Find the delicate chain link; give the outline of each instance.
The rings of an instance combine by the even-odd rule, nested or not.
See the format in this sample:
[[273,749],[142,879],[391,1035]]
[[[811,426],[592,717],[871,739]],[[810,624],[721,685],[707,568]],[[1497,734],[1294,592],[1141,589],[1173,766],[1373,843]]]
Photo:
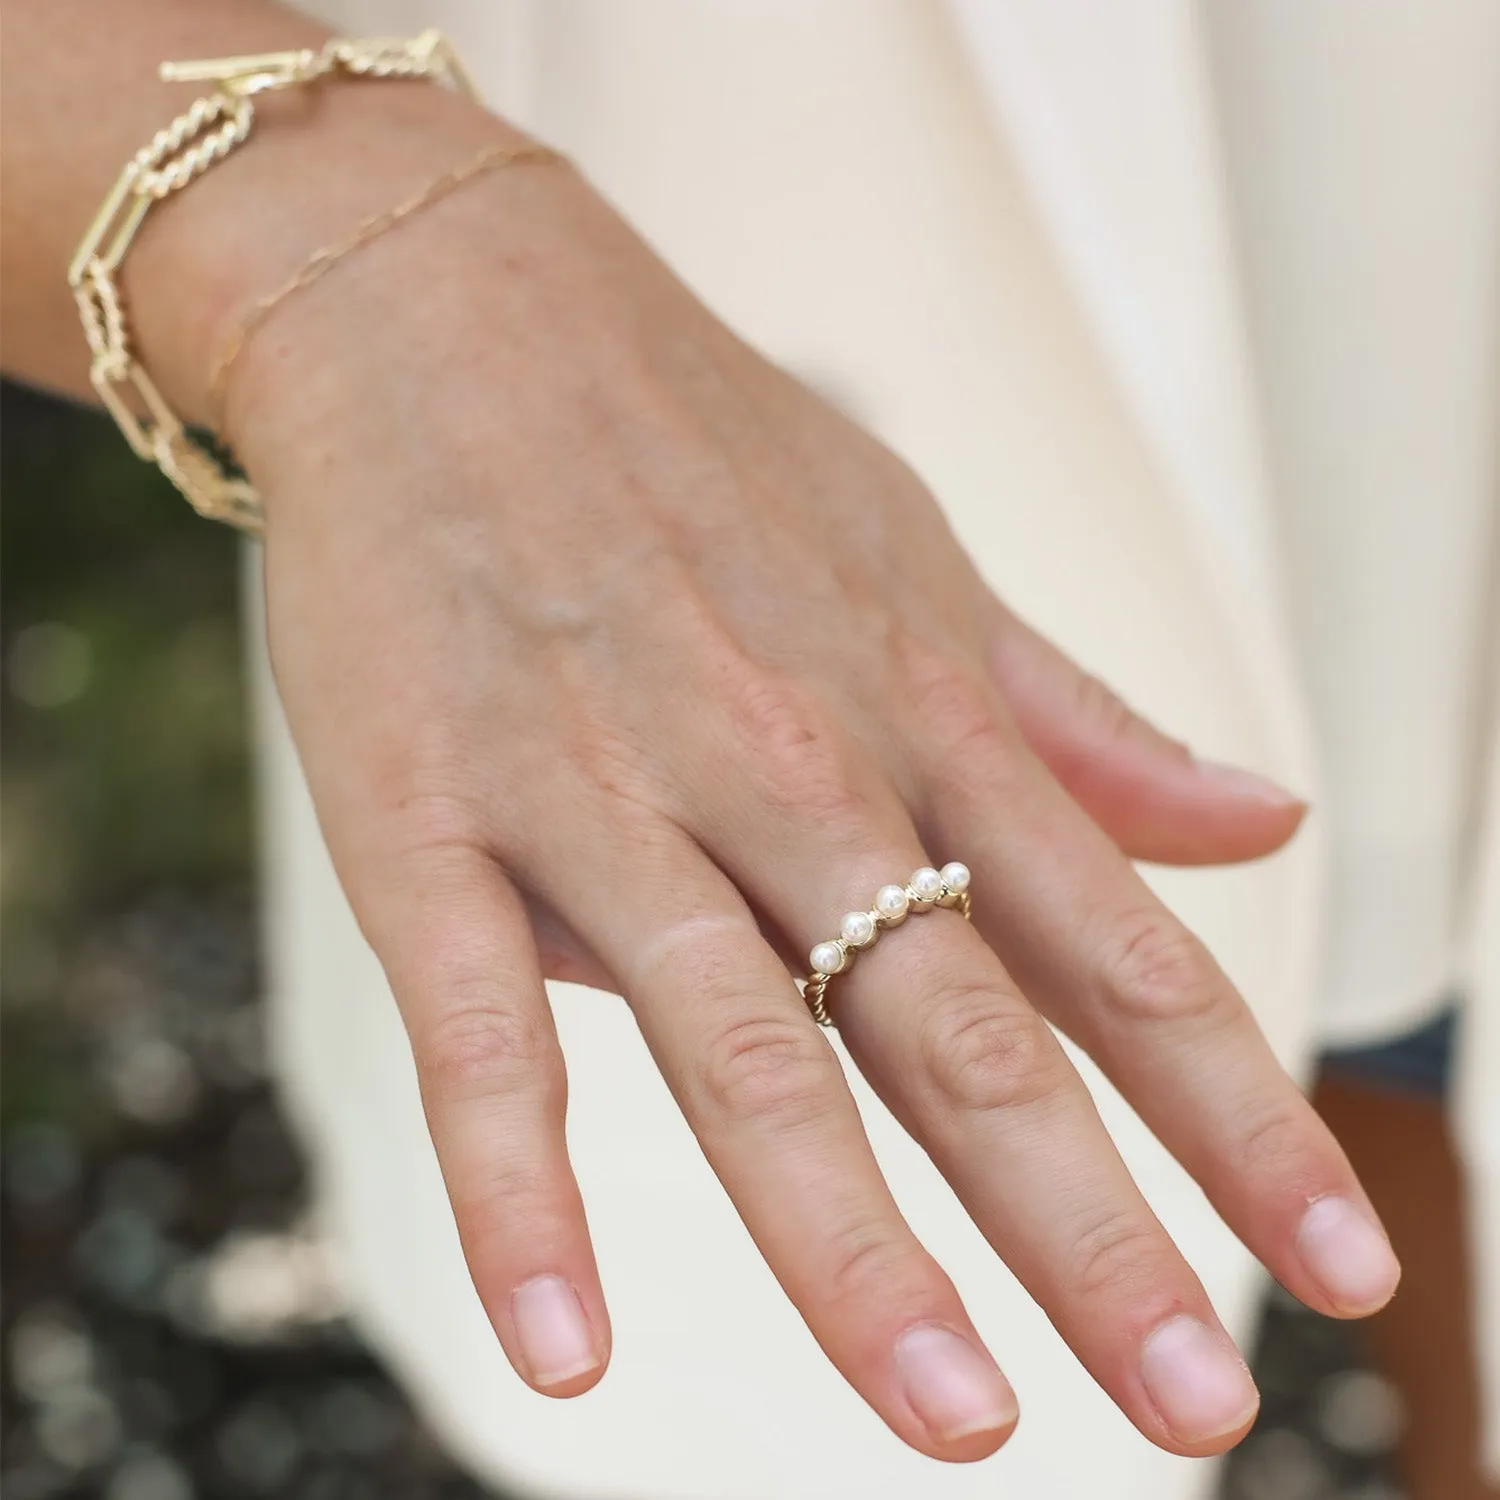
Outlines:
[[340,260],[422,209],[430,206],[476,176],[524,161],[562,161],[560,154],[548,147],[529,142],[521,144],[491,144],[464,164],[440,176],[403,203],[363,220],[345,239],[316,251],[295,275],[253,303],[211,364],[207,387],[207,406],[211,421],[217,424],[222,420],[224,396],[230,370],[250,337],[284,300],[320,279]]
[[[264,524],[259,498],[250,482],[229,471],[192,436],[133,355],[127,306],[119,282],[120,267],[150,207],[186,186],[245,142],[254,123],[254,94],[304,85],[329,77],[435,80],[477,100],[477,91],[448,41],[431,29],[414,38],[332,39],[320,48],[161,65],[163,80],[205,82],[214,86],[155,136],[131,159],[104,200],[67,271],[91,355],[91,382],[132,448],[142,458],[156,463],[200,513],[257,534]],[[503,152],[494,148],[458,171],[445,174],[419,197],[362,225],[349,240],[314,257],[301,279],[278,290],[271,304],[325,271],[331,261],[482,170],[544,151],[529,145]],[[216,362],[215,377],[219,384],[232,353]],[[254,322],[270,311],[264,298],[251,313]],[[235,350],[250,330],[242,327]]]

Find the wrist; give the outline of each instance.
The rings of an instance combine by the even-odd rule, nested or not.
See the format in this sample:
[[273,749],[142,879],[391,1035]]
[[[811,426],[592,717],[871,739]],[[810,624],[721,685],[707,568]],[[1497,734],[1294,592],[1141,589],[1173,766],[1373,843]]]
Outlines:
[[389,209],[485,145],[524,139],[496,117],[433,83],[413,81],[330,80],[313,86],[260,95],[253,134],[236,152],[159,205],[144,225],[124,273],[141,357],[166,397],[188,421],[207,421],[207,381],[214,358],[257,300],[298,272],[318,249],[340,239],[362,220]]

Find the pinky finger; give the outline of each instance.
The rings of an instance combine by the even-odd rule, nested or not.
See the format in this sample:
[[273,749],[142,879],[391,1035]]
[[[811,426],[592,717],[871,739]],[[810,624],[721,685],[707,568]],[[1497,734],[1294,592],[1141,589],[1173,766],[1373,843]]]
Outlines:
[[425,1113],[474,1285],[510,1361],[529,1386],[550,1396],[572,1396],[595,1385],[608,1361],[611,1334],[580,1194],[567,1154],[565,1131],[566,1073],[523,900],[492,859],[479,848],[450,848],[426,852],[400,871],[399,888],[378,902],[383,920],[367,924],[396,994],[411,1042]]

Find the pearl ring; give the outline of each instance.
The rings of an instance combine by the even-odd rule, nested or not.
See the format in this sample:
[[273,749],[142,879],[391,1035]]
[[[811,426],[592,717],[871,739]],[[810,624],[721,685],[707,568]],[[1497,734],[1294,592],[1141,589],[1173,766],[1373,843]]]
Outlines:
[[956,908],[966,920],[970,918],[970,871],[963,863],[951,862],[940,870],[926,866],[915,871],[905,886],[893,884],[880,888],[869,911],[851,911],[843,917],[838,938],[816,944],[809,955],[811,972],[804,986],[804,998],[816,1022],[823,1027],[835,1026],[825,998],[831,978],[849,968],[859,951],[872,947],[883,930],[901,924],[911,913],[924,913],[936,907]]

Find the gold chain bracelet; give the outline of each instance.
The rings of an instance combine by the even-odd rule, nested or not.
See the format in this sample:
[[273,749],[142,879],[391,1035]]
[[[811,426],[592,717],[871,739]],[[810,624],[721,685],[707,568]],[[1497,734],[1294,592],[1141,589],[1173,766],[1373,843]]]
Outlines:
[[[156,463],[199,513],[257,535],[262,529],[262,509],[255,489],[192,435],[134,356],[126,305],[119,282],[120,266],[151,206],[186,186],[245,142],[254,121],[253,95],[332,77],[433,80],[477,100],[477,91],[449,42],[432,29],[415,38],[332,39],[321,48],[161,65],[163,81],[210,82],[215,86],[135,154],[114,184],[74,256],[68,274],[92,357],[90,379],[136,455]],[[521,147],[508,154],[496,151],[439,181],[450,184],[505,159],[541,153],[541,148]],[[440,196],[432,190],[402,209],[410,211]],[[378,217],[382,228],[403,216],[399,210]],[[369,239],[375,219],[360,227]]]

